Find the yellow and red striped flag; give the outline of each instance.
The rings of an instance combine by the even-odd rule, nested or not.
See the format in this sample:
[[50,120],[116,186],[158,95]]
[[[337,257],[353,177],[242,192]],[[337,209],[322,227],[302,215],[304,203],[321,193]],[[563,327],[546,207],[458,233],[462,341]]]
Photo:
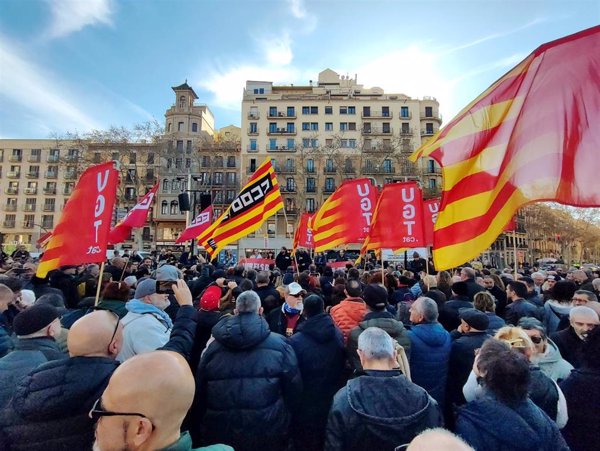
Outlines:
[[198,237],[198,243],[204,247],[212,259],[227,245],[257,230],[267,218],[276,213],[283,205],[280,189],[270,159],[260,165],[247,183],[225,212]]
[[347,180],[326,200],[315,215],[309,225],[312,229],[316,252],[321,252],[345,244],[362,242],[369,233],[372,216],[377,200],[377,188],[372,185],[369,179]]
[[594,27],[543,45],[497,81],[411,156],[412,161],[425,156],[433,158],[442,165],[443,183],[442,201],[434,232],[434,260],[436,269],[443,270],[457,266],[477,256],[491,245],[520,207],[532,201],[553,201],[583,207],[600,206],[599,151],[600,141],[600,27]]

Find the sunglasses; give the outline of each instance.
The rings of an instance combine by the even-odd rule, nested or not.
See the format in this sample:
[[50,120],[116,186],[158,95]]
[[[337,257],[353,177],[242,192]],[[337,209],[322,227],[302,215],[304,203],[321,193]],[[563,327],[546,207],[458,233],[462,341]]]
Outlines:
[[115,412],[104,409],[101,402],[101,398],[98,398],[95,402],[93,406],[88,415],[91,420],[98,421],[101,417],[110,416],[138,416],[148,420],[151,424],[154,431],[155,427],[151,420],[148,417],[141,413],[133,412]]
[[542,337],[532,336],[530,338],[533,343],[535,344],[539,344],[543,341]]
[[289,296],[296,298],[303,297],[303,293],[291,294],[290,292]]

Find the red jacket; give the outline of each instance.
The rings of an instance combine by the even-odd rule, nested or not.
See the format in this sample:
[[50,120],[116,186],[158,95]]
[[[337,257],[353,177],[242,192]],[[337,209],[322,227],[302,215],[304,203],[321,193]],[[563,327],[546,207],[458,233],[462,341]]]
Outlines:
[[331,315],[334,322],[342,332],[345,345],[351,330],[357,326],[363,320],[366,313],[366,305],[362,299],[358,297],[350,297],[345,299],[331,309]]

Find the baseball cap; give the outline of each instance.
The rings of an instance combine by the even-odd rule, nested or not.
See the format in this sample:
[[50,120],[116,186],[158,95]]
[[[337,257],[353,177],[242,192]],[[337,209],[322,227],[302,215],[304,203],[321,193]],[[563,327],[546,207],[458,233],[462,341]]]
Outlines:
[[148,278],[139,282],[135,291],[134,297],[137,299],[141,299],[146,296],[154,294],[157,292],[156,288],[156,284],[157,280]]
[[368,284],[363,291],[363,299],[370,308],[374,310],[382,310],[386,307],[388,294],[385,288],[377,284]]
[[306,293],[306,292],[301,286],[301,285],[296,282],[293,282],[288,285],[288,291],[290,295],[297,295],[301,293]]

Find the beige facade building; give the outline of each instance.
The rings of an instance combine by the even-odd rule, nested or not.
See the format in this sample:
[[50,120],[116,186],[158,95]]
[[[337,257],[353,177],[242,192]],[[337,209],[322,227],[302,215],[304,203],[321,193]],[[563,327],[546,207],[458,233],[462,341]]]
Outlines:
[[266,158],[270,158],[275,167],[285,204],[285,211],[270,219],[260,232],[240,242],[240,252],[259,247],[277,248],[282,245],[290,246],[293,227],[301,211],[315,212],[323,202],[346,179],[367,177],[377,186],[398,181],[420,180],[427,196],[434,196],[441,187],[441,170],[435,161],[427,158],[415,165],[406,159],[423,141],[437,132],[442,122],[437,101],[433,98],[414,99],[402,94],[391,94],[378,87],[366,88],[356,80],[327,69],[320,73],[317,81],[305,86],[276,86],[267,81],[247,81],[242,103],[242,175],[245,181]]

